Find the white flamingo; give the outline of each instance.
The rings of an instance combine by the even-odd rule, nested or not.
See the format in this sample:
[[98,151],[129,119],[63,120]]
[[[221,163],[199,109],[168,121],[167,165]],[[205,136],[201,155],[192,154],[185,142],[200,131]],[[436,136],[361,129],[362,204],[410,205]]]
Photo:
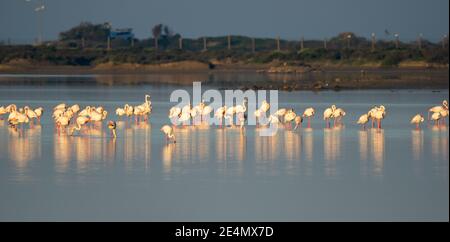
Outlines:
[[219,107],[216,111],[214,115],[214,117],[218,119],[219,123],[219,125],[222,129],[223,118],[224,119],[226,113],[227,107],[228,106],[221,106],[223,107]]
[[436,113],[440,112],[444,110],[448,110],[448,104],[447,100],[443,100],[442,105],[435,106],[429,109],[428,112],[428,120],[430,120],[430,113]]
[[177,121],[179,120],[176,120],[180,117],[182,109],[179,107],[175,106],[171,108],[170,108],[169,112],[168,117],[171,121],[172,124],[176,125]]
[[114,138],[118,137],[116,135],[116,128],[117,126],[115,121],[109,121],[108,124],[108,129],[112,130],[111,131],[111,133],[113,137]]
[[333,114],[334,122],[334,126],[338,125],[336,124],[340,125],[341,123],[342,118],[346,115],[346,113],[342,108],[338,108],[334,110]]
[[363,125],[362,126],[363,130],[365,130],[365,126],[366,124],[369,120],[369,114],[364,114],[360,116],[357,122],[357,124]]
[[420,123],[424,122],[424,118],[421,114],[417,114],[414,116],[413,117],[410,122],[411,124],[415,124],[416,126],[416,128],[418,131]]
[[270,104],[265,100],[263,100],[261,106],[260,105],[260,110],[265,113],[270,109]]
[[308,122],[307,125],[309,129],[310,127],[310,122],[311,116],[312,118],[315,114],[315,112],[314,108],[310,107],[308,108],[306,108],[305,111],[304,111],[302,116],[308,118]]
[[302,124],[303,120],[302,116],[296,116],[294,120],[295,121],[295,125],[294,130],[295,130],[300,126],[301,128],[301,122]]
[[324,110],[323,114],[323,118],[326,123],[327,127],[331,126],[330,125],[330,121],[329,121],[332,117],[333,119],[333,114],[336,109],[336,107],[337,106],[333,105],[332,106]]
[[288,125],[288,127],[291,128],[291,124],[292,122],[296,117],[297,116],[293,109],[289,109],[285,114],[283,117],[283,119],[286,125],[287,123]]
[[440,118],[441,120],[442,116],[440,112],[436,112],[431,115],[431,120],[434,121],[436,126],[439,126]]
[[386,113],[385,108],[382,104],[373,115],[374,119],[378,120],[377,121],[378,127],[378,129],[381,129],[381,122],[385,117]]
[[166,143],[170,141],[170,139],[173,139],[173,142],[176,143],[174,131],[172,127],[168,125],[164,125],[160,130],[165,134],[166,138]]
[[39,107],[34,110],[34,112],[36,113],[39,123],[40,121],[40,120],[44,112],[44,109],[41,107]]

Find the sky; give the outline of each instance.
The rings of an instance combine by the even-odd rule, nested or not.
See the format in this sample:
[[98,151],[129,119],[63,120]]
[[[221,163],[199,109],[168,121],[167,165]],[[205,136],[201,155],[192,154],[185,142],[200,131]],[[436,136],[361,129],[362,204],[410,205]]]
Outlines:
[[[434,41],[440,40],[444,34],[448,34],[449,24],[449,0],[443,0],[42,0],[46,6],[42,14],[43,24],[43,36],[45,40],[57,39],[59,32],[66,30],[84,21],[95,23],[109,22],[116,28],[131,27],[138,38],[148,38],[151,34],[151,27],[159,23],[167,24],[176,32],[187,38],[197,38],[203,36],[215,36],[231,34],[259,37],[277,37],[293,40],[303,37],[307,39],[320,39],[332,37],[340,32],[351,31],[368,38],[373,31],[380,38],[393,38],[385,35],[385,29],[392,33],[399,33],[401,41],[415,40],[420,32],[427,39]],[[38,5],[39,0],[0,0],[0,41],[10,39],[17,42],[32,42],[38,35],[38,17],[34,10]]]

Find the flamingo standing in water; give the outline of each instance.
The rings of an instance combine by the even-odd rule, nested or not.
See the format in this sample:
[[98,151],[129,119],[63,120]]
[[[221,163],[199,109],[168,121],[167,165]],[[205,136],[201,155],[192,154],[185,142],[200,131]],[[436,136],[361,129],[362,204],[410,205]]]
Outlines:
[[44,112],[44,109],[41,107],[39,107],[35,109],[34,112],[36,113],[38,121],[40,122],[40,120]]
[[381,129],[381,124],[382,118],[383,120],[386,114],[385,108],[382,104],[373,115],[374,119],[378,120],[377,121],[378,130],[379,129]]
[[32,125],[33,121],[33,119],[37,119],[38,117],[36,113],[31,109],[27,106],[25,106],[24,109],[24,114],[27,115],[27,116],[30,120],[30,125]]
[[439,126],[440,118],[441,120],[442,116],[440,112],[436,112],[431,115],[431,120],[434,121],[436,126]]
[[334,110],[333,115],[334,121],[334,125],[336,128],[336,125],[340,125],[341,124],[342,116],[343,118],[346,114],[346,113],[342,108],[338,108]]
[[369,114],[364,114],[360,116],[357,122],[357,124],[363,125],[362,126],[363,130],[365,130],[365,126],[366,124],[369,120]]
[[246,98],[244,98],[242,105],[237,105],[235,108],[235,113],[240,117],[238,118],[242,118],[247,110],[247,102],[248,102]]
[[69,126],[70,122],[70,118],[64,115],[65,114],[60,114],[60,115],[56,120],[58,135],[60,135],[60,130],[62,130],[64,134],[64,130],[65,131],[67,126]]
[[169,111],[168,117],[171,121],[172,124],[176,126],[178,120],[175,119],[178,119],[180,117],[181,113],[181,111],[182,111],[180,107],[174,106],[176,107],[172,107]]
[[227,108],[227,106],[223,106],[223,107],[218,108],[215,113],[214,116],[218,119],[220,128],[222,128],[223,119],[225,116]]
[[285,114],[283,118],[283,119],[286,125],[287,123],[288,125],[288,127],[291,128],[292,126],[291,127],[292,122],[296,117],[297,116],[293,109],[289,109]]
[[116,111],[115,112],[117,116],[121,117],[127,114],[126,113],[126,112],[124,108],[116,108]]
[[302,116],[305,117],[309,118],[308,119],[307,127],[310,128],[310,122],[311,116],[312,118],[315,114],[315,112],[314,108],[310,107],[306,109],[305,110]]
[[411,124],[415,124],[416,126],[416,128],[418,131],[420,123],[424,122],[424,118],[421,114],[417,114],[414,116],[413,117],[410,122]]
[[302,116],[299,116],[299,115],[295,117],[294,122],[295,120],[295,125],[294,130],[295,130],[300,126],[301,128],[301,122],[302,124],[303,120]]
[[114,138],[118,137],[116,135],[116,128],[117,126],[115,121],[109,121],[108,123],[108,127],[111,131],[111,133],[113,137]]
[[172,127],[168,125],[164,125],[160,130],[165,134],[166,138],[166,143],[170,141],[170,139],[173,139],[173,142],[176,143],[174,131]]
[[83,125],[87,124],[90,120],[90,117],[84,116],[78,116],[76,119],[76,125],[73,127],[72,128],[70,132],[70,135],[74,135],[73,134],[75,130],[80,131]]
[[444,110],[448,110],[448,104],[447,100],[443,100],[442,105],[435,106],[429,109],[428,112],[428,122],[430,119],[430,113],[438,113]]
[[265,113],[270,109],[270,104],[265,100],[263,100],[261,106],[260,105],[260,110]]
[[[202,119],[202,120],[207,121],[209,121],[210,115],[213,110],[213,108],[212,107],[208,105],[209,106],[205,106],[202,111],[201,113]],[[205,118],[206,116],[207,118],[207,119]]]
[[332,106],[324,110],[323,114],[323,118],[326,123],[326,125],[329,129],[330,125],[330,119],[333,118],[333,114],[336,109],[336,107],[337,106],[333,105]]
[[232,107],[228,107],[225,114],[225,119],[227,120],[228,118],[230,126],[234,126],[233,118],[235,113],[236,115],[236,109],[233,105]]

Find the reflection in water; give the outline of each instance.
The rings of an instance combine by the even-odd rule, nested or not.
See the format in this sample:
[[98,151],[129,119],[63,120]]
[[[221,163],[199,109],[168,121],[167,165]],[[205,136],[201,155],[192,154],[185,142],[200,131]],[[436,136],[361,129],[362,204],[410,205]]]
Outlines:
[[66,172],[69,167],[69,163],[71,159],[72,149],[71,137],[70,137],[66,135],[62,135],[54,134],[54,152],[55,166],[55,170],[60,173]]
[[368,143],[368,131],[366,130],[359,130],[358,132],[359,150],[359,154],[361,165],[361,174],[365,176],[368,175],[369,166],[368,163],[368,148],[369,150]]
[[14,162],[15,167],[18,173],[17,179],[21,181],[27,180],[31,177],[27,177],[26,173],[29,167],[29,162],[34,161],[41,158],[41,137],[42,129],[40,125],[34,125],[33,127],[17,131],[11,128],[8,128],[9,135],[8,144],[8,155],[10,160]]
[[416,129],[411,131],[412,150],[413,159],[417,161],[418,160],[422,159],[423,151],[423,142],[424,144],[423,130],[416,130]]
[[371,132],[371,153],[373,161],[373,174],[375,175],[379,175],[381,176],[383,172],[384,162],[385,141],[384,136],[384,129],[372,129]]
[[421,162],[418,162],[423,159],[423,155],[424,137],[423,130],[419,130],[415,129],[411,131],[411,141],[412,149],[413,167],[415,174],[419,176],[422,171]]
[[305,155],[305,159],[306,163],[305,172],[306,175],[311,176],[313,173],[313,153],[314,155],[313,129],[311,128],[304,128],[302,135],[303,137],[303,148]]
[[435,163],[435,168],[434,166],[435,171],[438,175],[443,177],[448,178],[449,170],[448,164],[449,160],[448,153],[449,147],[448,136],[448,132],[447,127],[444,126],[440,127],[432,126],[431,143],[431,153],[432,159]]
[[231,129],[219,129],[215,132],[217,133],[215,146],[216,148],[216,159],[218,163],[219,173],[230,175],[236,175],[240,176],[243,175],[243,162],[246,158],[246,141],[247,137],[244,131],[242,131],[238,128]]
[[340,158],[341,154],[341,129],[340,127],[337,127],[333,128],[325,128],[324,131],[324,148],[325,170],[325,174],[328,176],[335,176],[336,174],[336,160]]
[[124,137],[123,142],[123,158],[126,171],[132,171],[134,168],[134,162],[143,162],[144,166],[145,172],[148,172],[151,159],[151,124],[144,122],[139,122],[141,123],[125,126],[122,132]]
[[279,158],[281,150],[280,143],[280,138],[283,134],[282,132],[278,132],[277,135],[271,136],[262,136],[256,135],[254,139],[254,153],[256,165],[255,170],[256,174],[265,174],[272,175],[276,173],[276,162]]
[[301,137],[300,133],[296,132],[285,132],[284,137],[284,152],[287,163],[286,164],[286,172],[291,175],[295,175],[297,172],[299,168],[301,155]]
[[166,174],[170,174],[172,171],[172,164],[174,149],[176,145],[176,143],[172,143],[165,145],[163,148],[162,154],[163,168],[163,172]]

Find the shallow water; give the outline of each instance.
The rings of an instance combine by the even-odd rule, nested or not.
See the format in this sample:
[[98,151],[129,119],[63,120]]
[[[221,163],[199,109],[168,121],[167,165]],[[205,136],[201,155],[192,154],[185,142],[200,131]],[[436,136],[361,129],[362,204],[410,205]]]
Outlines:
[[[161,221],[322,221],[347,220],[352,221],[407,220],[449,220],[449,133],[447,127],[422,126],[422,130],[416,131],[409,123],[411,116],[420,112],[425,114],[428,107],[438,104],[449,97],[448,90],[433,91],[429,90],[312,92],[283,92],[279,94],[280,107],[292,107],[297,111],[313,105],[318,114],[312,121],[312,127],[294,131],[282,129],[274,137],[260,137],[255,126],[250,126],[242,133],[238,128],[190,127],[176,129],[177,143],[167,145],[159,128],[168,121],[166,112],[173,104],[169,103],[169,92],[177,87],[168,85],[160,86],[143,85],[133,86],[32,85],[1,85],[0,90],[0,106],[15,103],[19,106],[43,106],[46,112],[40,124],[25,127],[21,135],[9,128],[5,121],[0,121],[0,220],[138,220]],[[91,105],[103,105],[110,113],[125,103],[141,104],[145,93],[152,94],[153,112],[148,123],[118,122],[117,139],[111,139],[106,125],[75,136],[57,135],[49,113],[53,106],[63,101],[70,104]],[[388,114],[380,131],[370,129],[363,131],[354,124],[356,119],[374,104],[385,104]],[[326,129],[321,116],[323,109],[334,103],[347,111],[343,128]],[[111,113],[109,119],[117,119]]]

